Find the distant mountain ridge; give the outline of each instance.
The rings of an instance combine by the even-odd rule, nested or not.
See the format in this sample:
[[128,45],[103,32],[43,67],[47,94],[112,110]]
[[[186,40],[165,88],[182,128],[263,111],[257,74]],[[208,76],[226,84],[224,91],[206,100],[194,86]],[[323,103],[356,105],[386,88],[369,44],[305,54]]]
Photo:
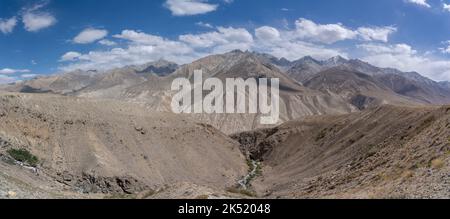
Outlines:
[[324,61],[319,61],[309,56],[291,62],[286,69],[286,73],[291,77],[302,83],[310,79],[317,74],[332,68],[339,67],[344,70],[360,72],[369,75],[382,84],[398,94],[413,98],[425,103],[432,104],[446,104],[450,103],[450,87],[444,82],[439,83],[421,75],[416,72],[404,72],[391,68],[380,68],[358,59],[354,59],[348,60],[340,56],[334,57]]
[[[180,66],[169,61],[161,60],[137,66],[128,66],[103,72],[93,72],[79,71],[39,78],[5,87],[7,91],[31,93],[51,93],[91,98],[111,99],[139,103],[145,105],[148,109],[163,112],[171,112],[171,97],[175,94],[170,89],[172,81],[176,78],[181,77],[192,79],[194,70],[203,70],[204,79],[214,77],[224,80],[228,78],[280,78],[280,98],[281,122],[313,115],[336,114],[344,114],[387,104],[405,106],[450,103],[450,89],[444,84],[433,81],[414,72],[408,73],[388,68],[379,68],[357,59],[349,60],[339,56],[323,61],[307,56],[295,61],[279,58],[266,54],[236,50],[227,53],[208,56],[187,64]],[[227,114],[219,115],[191,115],[199,121],[210,124],[227,133],[249,130],[260,127],[257,123],[261,115],[231,115]],[[237,95],[248,96],[248,92]]]

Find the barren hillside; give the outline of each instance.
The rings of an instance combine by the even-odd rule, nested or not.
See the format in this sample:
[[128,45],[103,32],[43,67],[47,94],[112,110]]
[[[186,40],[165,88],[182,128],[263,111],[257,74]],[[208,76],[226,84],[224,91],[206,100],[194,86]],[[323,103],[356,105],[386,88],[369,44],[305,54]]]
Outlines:
[[[244,156],[240,153],[237,143],[211,126],[200,124],[186,118],[167,113],[150,112],[137,106],[117,101],[97,100],[84,99],[43,94],[10,94],[0,94],[0,106],[1,172],[12,174],[8,177],[28,183],[45,191],[49,191],[49,185],[55,186],[62,190],[85,193],[134,193],[147,190],[157,190],[167,185],[186,182],[222,191],[226,188],[235,184],[239,178],[245,175],[248,169]],[[11,149],[25,149],[39,159],[36,167],[15,162],[7,151]],[[14,168],[22,169],[16,174]]]
[[402,108],[390,106],[384,106],[375,109],[343,116],[325,116],[313,117],[300,121],[289,122],[277,128],[239,134],[233,137],[242,143],[242,149],[254,158],[262,161],[263,167],[262,176],[252,185],[260,194],[270,197],[309,198],[414,198],[449,198],[450,175],[448,174],[450,167],[450,108]]

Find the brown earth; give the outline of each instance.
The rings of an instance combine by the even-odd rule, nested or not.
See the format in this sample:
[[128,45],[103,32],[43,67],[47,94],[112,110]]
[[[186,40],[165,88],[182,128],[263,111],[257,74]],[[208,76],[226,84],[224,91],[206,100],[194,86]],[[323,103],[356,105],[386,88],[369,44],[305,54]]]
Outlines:
[[311,117],[302,121],[293,121],[276,128],[238,134],[232,137],[241,142],[242,149],[254,158],[262,161],[263,173],[252,185],[261,196],[275,198],[450,198],[450,107],[432,108],[404,108],[389,106],[383,106],[375,109],[343,116],[323,116]]
[[[238,144],[222,133],[209,125],[199,124],[186,118],[167,113],[150,112],[137,106],[122,102],[106,100],[94,100],[66,97],[44,94],[20,94],[6,93],[0,95],[0,153],[2,158],[0,169],[2,173],[9,173],[7,177],[0,176],[0,180],[9,178],[28,184],[30,188],[36,187],[36,191],[56,191],[61,191],[96,194],[133,193],[149,190],[156,190],[167,185],[186,182],[222,191],[236,183],[238,179],[246,174],[248,168],[244,157],[240,152]],[[6,150],[11,149],[26,149],[39,158],[38,168],[22,166],[12,161]],[[14,168],[23,170],[17,173]],[[48,189],[54,187],[58,189]]]

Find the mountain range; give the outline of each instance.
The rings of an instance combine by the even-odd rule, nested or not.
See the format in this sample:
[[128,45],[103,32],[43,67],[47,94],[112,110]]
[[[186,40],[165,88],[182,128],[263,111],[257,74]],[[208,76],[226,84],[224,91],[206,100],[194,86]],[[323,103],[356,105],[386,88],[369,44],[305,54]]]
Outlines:
[[[72,198],[124,197],[129,198],[242,198],[255,197],[282,198],[348,198],[369,197],[378,198],[401,197],[448,197],[450,148],[449,116],[450,90],[449,82],[436,82],[417,73],[377,67],[356,59],[349,60],[339,56],[326,60],[317,60],[309,56],[293,61],[260,53],[236,50],[227,53],[208,56],[184,65],[162,60],[104,71],[92,70],[86,71],[80,70],[37,78],[0,87],[0,196],[11,190],[17,191],[19,197]],[[280,122],[273,125],[263,125],[259,123],[260,114],[175,114],[171,112],[171,101],[175,92],[170,89],[173,79],[183,77],[193,81],[194,70],[203,70],[203,79],[214,77],[224,81],[228,78],[278,78],[280,82]],[[34,155],[39,161],[33,165],[10,154],[13,149],[23,149]],[[235,95],[249,96],[248,90]]]
[[[194,70],[203,70],[205,79],[209,77],[216,77],[224,80],[228,78],[279,78],[281,91],[281,122],[313,115],[336,114],[343,114],[357,111],[386,104],[390,104],[402,106],[409,105],[443,104],[450,103],[450,90],[445,83],[439,83],[413,72],[402,72],[398,70],[387,68],[379,68],[357,59],[349,60],[339,56],[323,61],[318,61],[309,56],[293,61],[265,54],[235,50],[225,54],[208,56],[188,64],[179,66],[174,63],[163,60],[152,62],[139,66],[129,66],[104,72],[90,71],[77,71],[61,74],[41,77],[7,86],[4,90],[17,92],[34,93],[50,93],[81,97],[111,99],[139,103],[150,109],[165,112],[171,112],[170,104],[171,98],[174,94],[170,89],[171,83],[176,77],[186,77],[191,79]],[[262,127],[256,123],[260,115],[204,115],[193,115],[198,120],[212,125],[227,133],[245,131]]]

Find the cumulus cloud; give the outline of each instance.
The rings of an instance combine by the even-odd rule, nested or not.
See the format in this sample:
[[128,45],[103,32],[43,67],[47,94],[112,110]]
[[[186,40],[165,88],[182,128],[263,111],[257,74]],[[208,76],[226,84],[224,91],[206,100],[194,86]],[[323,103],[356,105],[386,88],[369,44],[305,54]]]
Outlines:
[[432,7],[430,6],[432,5],[428,4],[427,0],[406,0],[407,2],[415,4],[423,7],[430,8]]
[[446,80],[450,80],[450,61],[429,56],[427,53],[420,53],[409,45],[405,44],[397,44],[393,45],[387,44],[364,44],[357,47],[366,52],[362,59],[374,65],[382,67],[389,67],[396,68],[403,71],[416,71],[432,79],[439,81]]
[[15,17],[13,17],[9,19],[0,19],[0,30],[3,34],[7,34],[13,32],[14,27],[17,25],[17,18]]
[[353,39],[357,37],[357,32],[354,31],[347,28],[340,23],[336,24],[324,24],[326,25],[319,24],[307,19],[302,18],[297,20],[295,24],[297,29],[296,34],[297,38],[305,39],[317,42],[329,44],[335,43],[335,42],[349,39]]
[[118,34],[117,34],[112,37],[125,41],[126,47],[122,48],[114,48],[107,50],[97,51],[93,51],[83,54],[76,52],[70,52],[65,54],[61,57],[61,61],[67,64],[61,66],[61,70],[65,71],[69,71],[77,69],[95,69],[102,70],[120,67],[127,65],[133,65],[146,63],[146,62],[163,58],[181,63],[186,63],[205,54],[198,54],[188,46],[182,42],[166,39],[162,37],[133,30],[125,30]]
[[450,12],[450,4],[443,3],[443,9],[448,12]]
[[355,30],[350,29],[339,23],[333,24],[318,24],[310,20],[300,18],[296,23],[296,29],[284,31],[268,26],[264,26],[256,29],[255,34],[257,41],[253,47],[258,50],[271,54],[278,57],[284,57],[290,59],[296,59],[308,55],[318,59],[325,59],[339,55],[345,57],[349,55],[338,48],[322,45],[320,44],[330,45],[336,42],[344,40],[376,41],[387,42],[390,35],[396,31],[395,27],[360,27]]
[[56,23],[56,19],[51,15],[46,13],[28,13],[23,16],[23,20],[25,27],[26,30],[30,32],[35,32],[53,25]]
[[27,69],[19,69],[3,68],[5,69],[0,69],[0,74],[10,74],[23,73],[27,73],[31,71]]
[[201,27],[208,28],[214,28],[214,26],[208,23],[202,22],[197,22],[196,25]]
[[267,26],[262,26],[264,27],[257,28],[255,31],[255,35],[258,39],[262,41],[266,41],[270,42],[275,41],[280,39],[280,32],[275,28]]
[[124,30],[120,33],[122,34],[117,34],[112,37],[116,37],[115,38],[127,40],[133,43],[137,44],[152,45],[156,45],[161,44],[167,41],[162,37],[156,35],[148,34],[146,33],[133,30]]
[[357,32],[361,38],[367,41],[377,41],[388,42],[388,36],[397,31],[397,28],[387,26],[389,27],[372,27],[374,28],[362,27],[358,28]]
[[217,4],[212,4],[205,2],[207,1],[199,0],[167,0],[165,4],[164,4],[166,8],[168,8],[172,13],[172,15],[177,16],[185,16],[203,14],[211,12],[217,10],[218,6]]
[[107,30],[91,28],[86,28],[88,29],[85,29],[76,36],[73,40],[74,43],[81,44],[86,44],[95,42],[101,39],[102,39],[108,35],[108,31]]
[[[268,53],[278,57],[283,57],[293,60],[309,55],[318,59],[325,59],[339,55],[345,57],[349,56],[345,51],[328,43],[338,40],[351,39],[368,42],[377,41],[386,42],[389,35],[396,31],[393,27],[362,27],[354,30],[347,28],[341,24],[330,24],[320,25],[302,18],[296,23],[301,23],[298,28],[291,30],[284,30],[268,26],[264,26],[257,28],[251,32],[245,28],[227,27],[218,27],[202,33],[180,35],[174,39],[169,39],[156,35],[134,30],[124,30],[120,33],[112,36],[121,44],[113,45],[111,49],[91,51],[87,53],[69,52],[63,55],[60,60],[63,64],[60,70],[67,71],[78,69],[109,69],[126,65],[141,64],[163,58],[183,64],[208,55],[228,52],[235,49],[246,50]],[[314,37],[316,33],[331,34],[332,38],[322,38]],[[308,33],[300,33],[306,29]],[[348,32],[343,34],[338,32]]]
[[209,32],[201,34],[191,34],[183,35],[179,36],[179,40],[194,48],[208,49],[208,48],[213,50],[212,53],[218,53],[225,52],[236,49],[247,50],[251,48],[253,41],[253,35],[243,28],[223,27],[218,27],[216,31]]
[[282,31],[270,26],[263,26],[255,30],[256,41],[253,45],[252,49],[258,51],[270,54],[280,58],[283,57],[292,60],[294,60],[308,55],[318,59],[326,59],[335,56],[340,55],[345,57],[348,55],[344,52],[341,52],[339,49],[327,48],[325,46],[303,40],[298,38],[297,33],[298,30],[288,31]]
[[271,45],[257,44],[254,49],[261,52],[267,53],[280,58],[282,57],[286,58],[290,60],[295,60],[305,56],[310,56],[320,60],[327,59],[336,56],[348,57],[348,54],[344,52],[339,49],[333,48],[328,48],[325,46],[298,40],[294,41],[285,41],[281,40],[276,43]]
[[66,53],[61,57],[60,61],[73,61],[80,57],[82,54],[77,52],[71,51]]
[[449,41],[441,42],[446,46],[443,48],[439,48],[440,51],[445,54],[450,54],[450,39]]
[[101,40],[98,42],[98,43],[102,45],[109,46],[113,46],[117,45],[117,43],[113,41],[105,39]]
[[22,14],[22,22],[24,23],[24,27],[26,31],[32,32],[36,32],[45,28],[47,28],[53,25],[57,22],[56,18],[51,14],[47,12],[41,11],[42,8],[46,6],[49,2],[42,2],[42,3],[34,5],[33,6],[28,8],[24,8]]
[[413,55],[417,53],[417,51],[412,49],[411,45],[403,44],[388,45],[378,44],[361,44],[356,47],[361,48],[366,51],[372,54],[383,54],[387,53],[392,54],[396,54]]
[[176,40],[167,39],[163,37],[134,30],[124,30],[119,34],[113,35],[113,37],[122,41],[126,46],[122,48],[113,48],[109,50],[97,51],[93,51],[83,54],[76,52],[68,52],[61,57],[60,61],[66,63],[60,70],[67,71],[78,69],[108,69],[117,67],[121,67],[125,65],[142,64],[149,61],[157,60],[162,58],[181,63],[187,63],[206,55],[227,52],[234,49],[239,49],[244,50],[251,49],[254,40],[252,34],[245,29],[241,28],[223,27],[218,27],[216,30],[199,34],[194,34],[182,35]]
[[366,41],[380,41],[387,42],[389,37],[392,33],[396,32],[397,29],[393,27],[360,27],[355,30],[349,28],[340,23],[332,24],[318,24],[310,20],[304,18],[300,18],[300,19],[296,21],[296,30],[294,35],[292,36],[300,39],[312,41],[327,44],[332,44],[339,41],[347,40],[356,39],[360,38]]

